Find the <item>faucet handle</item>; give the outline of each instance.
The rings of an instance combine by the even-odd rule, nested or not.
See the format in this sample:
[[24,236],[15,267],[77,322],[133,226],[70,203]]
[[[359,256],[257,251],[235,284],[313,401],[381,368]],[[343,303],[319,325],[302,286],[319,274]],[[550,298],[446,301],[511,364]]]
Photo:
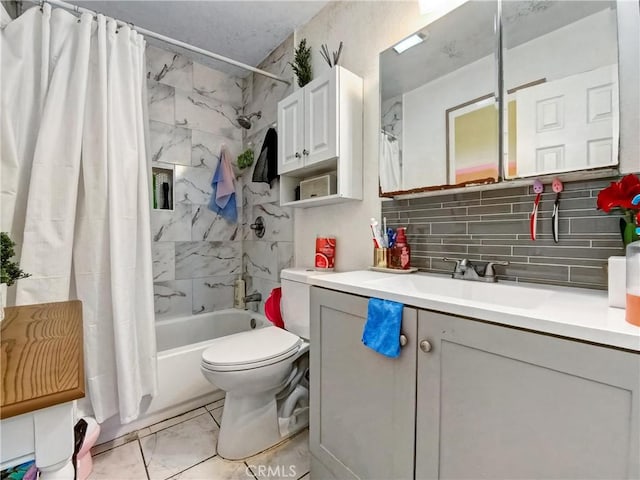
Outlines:
[[489,261],[487,264],[484,277],[495,277],[494,265],[506,266],[510,264],[510,262],[508,261]]

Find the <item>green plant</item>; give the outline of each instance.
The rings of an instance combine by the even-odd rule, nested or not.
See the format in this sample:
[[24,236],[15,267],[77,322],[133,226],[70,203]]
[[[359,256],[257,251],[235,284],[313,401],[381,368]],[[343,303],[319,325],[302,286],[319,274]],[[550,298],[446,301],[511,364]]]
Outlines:
[[293,70],[297,77],[298,86],[303,87],[312,80],[311,53],[311,47],[307,47],[306,39],[302,39],[299,43],[299,47],[295,50],[294,63],[289,62]]
[[254,154],[252,149],[247,149],[242,153],[238,156],[237,161],[238,166],[241,170],[242,169],[246,168],[252,165],[254,160]]
[[31,276],[21,270],[18,262],[12,262],[11,259],[15,254],[14,250],[15,242],[13,242],[7,233],[1,231],[0,236],[1,249],[0,250],[0,282],[11,286],[17,280]]

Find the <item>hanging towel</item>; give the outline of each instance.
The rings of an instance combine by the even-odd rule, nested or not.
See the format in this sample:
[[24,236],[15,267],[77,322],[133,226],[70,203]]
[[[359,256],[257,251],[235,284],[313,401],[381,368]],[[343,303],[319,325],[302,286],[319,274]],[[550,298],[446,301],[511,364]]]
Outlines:
[[212,211],[216,212],[224,218],[233,223],[237,223],[237,211],[235,195],[235,180],[230,160],[230,155],[225,145],[222,145],[220,153],[220,159],[211,183],[212,189],[212,193],[208,208]]
[[401,162],[399,145],[397,140],[392,140],[385,134],[381,132],[380,137],[379,171],[380,185],[383,193],[397,191],[402,189],[402,183]]
[[362,342],[368,347],[383,355],[393,358],[397,358],[400,353],[400,344],[399,342],[403,308],[403,304],[392,301],[372,298],[368,303],[368,310],[367,317],[362,336]]
[[269,128],[266,133],[262,148],[254,169],[252,180],[254,182],[262,182],[271,184],[274,179],[278,177],[277,172],[277,146],[278,140],[276,130],[273,128]]

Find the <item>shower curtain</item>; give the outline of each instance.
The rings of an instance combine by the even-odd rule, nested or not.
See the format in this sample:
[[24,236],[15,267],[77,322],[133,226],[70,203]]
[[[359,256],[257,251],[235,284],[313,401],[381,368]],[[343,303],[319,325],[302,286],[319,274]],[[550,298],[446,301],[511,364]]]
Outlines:
[[157,387],[151,253],[149,192],[145,137],[144,39],[128,27],[117,28],[115,22],[99,14],[95,20],[88,13],[78,17],[47,5],[32,8],[6,26],[1,32],[1,174],[2,230],[10,232],[21,248],[21,268],[33,276],[17,283],[16,305],[80,299],[83,304],[86,387],[96,419],[100,422],[118,413],[123,424],[138,418],[144,398],[155,393]]

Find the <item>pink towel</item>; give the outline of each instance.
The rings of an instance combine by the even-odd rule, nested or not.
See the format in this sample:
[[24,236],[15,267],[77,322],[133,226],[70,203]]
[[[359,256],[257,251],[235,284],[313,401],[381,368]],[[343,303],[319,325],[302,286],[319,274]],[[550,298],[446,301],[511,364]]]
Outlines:
[[216,198],[215,203],[221,208],[225,208],[235,191],[235,180],[232,167],[230,160],[230,154],[227,149],[226,145],[222,145],[220,153],[220,160],[216,174],[217,180]]

